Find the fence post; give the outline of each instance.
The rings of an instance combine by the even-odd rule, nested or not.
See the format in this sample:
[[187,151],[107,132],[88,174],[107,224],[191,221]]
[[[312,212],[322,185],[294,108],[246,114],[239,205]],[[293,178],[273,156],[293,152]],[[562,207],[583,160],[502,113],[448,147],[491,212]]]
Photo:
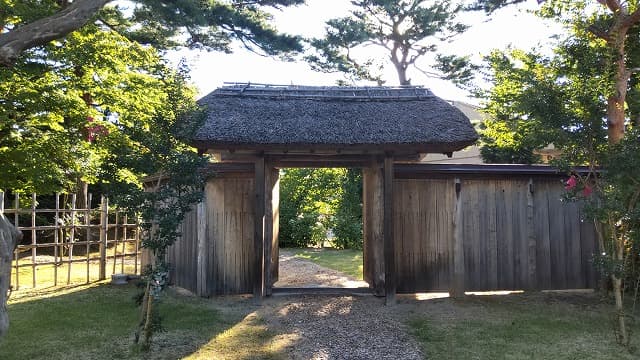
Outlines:
[[102,195],[101,200],[100,223],[100,257],[99,276],[99,280],[106,280],[106,258],[107,244],[108,222],[108,198]]

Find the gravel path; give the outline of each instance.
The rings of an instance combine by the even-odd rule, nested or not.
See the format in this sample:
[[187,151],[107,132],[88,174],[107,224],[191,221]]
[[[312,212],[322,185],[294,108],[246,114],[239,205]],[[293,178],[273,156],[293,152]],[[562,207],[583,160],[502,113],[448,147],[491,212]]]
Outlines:
[[423,355],[414,339],[408,334],[408,330],[404,324],[404,316],[393,308],[385,306],[383,299],[370,296],[348,296],[334,297],[313,295],[315,296],[276,297],[266,300],[259,312],[270,328],[280,334],[280,338],[286,340],[290,344],[286,349],[288,358],[301,360],[348,359],[424,359]]
[[360,281],[341,272],[326,268],[304,259],[296,257],[294,253],[289,251],[280,249],[279,262],[279,281],[275,283],[275,287],[341,287],[346,288],[369,287],[366,282]]
[[[334,359],[424,359],[418,345],[409,334],[405,324],[407,312],[393,306],[384,306],[384,298],[377,298],[371,295],[357,296],[332,296],[304,295],[302,296],[274,296],[265,300],[258,311],[259,316],[268,324],[269,328],[280,334],[279,339],[291,344],[286,348],[288,358],[311,360]],[[367,286],[366,282],[358,281],[342,273],[322,267],[304,259],[296,258],[291,254],[283,251],[280,258],[280,280],[276,285],[282,287],[358,287]]]

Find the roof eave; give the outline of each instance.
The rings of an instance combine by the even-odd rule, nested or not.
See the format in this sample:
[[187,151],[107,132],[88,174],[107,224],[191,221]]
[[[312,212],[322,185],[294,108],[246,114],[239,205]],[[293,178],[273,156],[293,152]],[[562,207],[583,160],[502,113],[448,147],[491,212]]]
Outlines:
[[231,151],[235,151],[280,152],[284,153],[301,151],[305,152],[324,151],[330,150],[335,151],[341,151],[360,152],[368,154],[379,153],[447,153],[461,150],[468,146],[475,144],[478,139],[470,139],[458,141],[442,143],[398,143],[364,144],[334,144],[324,143],[312,144],[302,143],[280,144],[264,144],[225,142],[205,140],[193,140],[191,144],[202,152]]

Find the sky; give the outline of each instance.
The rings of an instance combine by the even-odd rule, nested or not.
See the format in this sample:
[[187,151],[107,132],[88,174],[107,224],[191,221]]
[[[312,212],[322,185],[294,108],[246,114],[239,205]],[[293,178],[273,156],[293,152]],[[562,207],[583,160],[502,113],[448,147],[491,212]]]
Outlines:
[[[288,62],[268,57],[264,57],[237,47],[232,54],[189,50],[175,51],[168,54],[167,58],[175,64],[183,57],[191,69],[191,77],[201,97],[228,82],[246,82],[285,85],[315,85],[328,86],[335,85],[337,80],[345,78],[340,74],[328,74],[314,71],[303,61]],[[473,26],[463,34],[455,38],[454,42],[438,45],[441,52],[459,55],[469,55],[479,63],[482,56],[497,48],[502,49],[510,45],[527,50],[533,48],[544,48],[549,42],[549,36],[561,30],[555,25],[547,23],[526,11],[539,7],[537,0],[530,0],[520,6],[503,9],[495,13],[489,18],[482,13],[465,13],[460,19]],[[319,37],[323,34],[326,20],[347,15],[350,5],[349,0],[308,0],[306,5],[273,11],[273,22],[279,31],[309,37]],[[435,94],[445,99],[477,103],[478,99],[470,98],[467,92],[446,81],[430,78],[415,70],[410,70],[409,75],[413,85],[421,85],[431,89]],[[382,75],[388,86],[398,85],[396,73],[390,65]],[[369,47],[368,56],[384,59],[384,54]],[[372,85],[367,83],[357,83],[353,85]],[[428,68],[425,62],[421,67]]]

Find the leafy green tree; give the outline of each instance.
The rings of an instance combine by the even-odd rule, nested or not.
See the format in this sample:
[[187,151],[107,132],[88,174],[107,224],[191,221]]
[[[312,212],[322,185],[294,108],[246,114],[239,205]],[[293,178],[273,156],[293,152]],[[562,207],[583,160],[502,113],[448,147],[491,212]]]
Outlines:
[[381,0],[356,0],[351,2],[356,8],[348,17],[332,19],[327,22],[326,34],[323,38],[311,40],[311,45],[317,51],[306,58],[315,70],[327,72],[343,72],[356,80],[361,79],[381,82],[380,70],[385,64],[376,64],[375,59],[360,59],[353,54],[363,47],[372,45],[383,48],[397,73],[399,85],[411,85],[408,71],[411,66],[428,75],[456,81],[465,81],[473,76],[473,68],[467,59],[448,55],[437,55],[433,64],[434,70],[422,70],[416,66],[416,62],[427,55],[436,53],[440,42],[448,40],[466,30],[467,26],[457,21],[456,17],[464,8],[460,5],[456,5],[451,1],[436,1],[414,0],[409,1]]
[[333,223],[335,238],[333,242],[334,247],[344,249],[362,249],[363,245],[363,230],[362,207],[362,173],[360,169],[349,168],[342,178],[342,195],[335,210],[334,221]]
[[[178,225],[193,203],[200,199],[202,183],[198,169],[204,160],[184,143],[200,120],[194,99],[195,92],[186,84],[185,72],[168,69],[157,50],[181,46],[197,47],[211,50],[230,51],[231,41],[238,40],[250,49],[270,55],[301,48],[297,37],[280,34],[270,25],[264,6],[278,7],[302,3],[302,0],[226,1],[135,1],[133,12],[116,7],[104,7],[108,0],[42,1],[28,0],[0,2],[0,64],[7,66],[0,68],[0,144],[0,188],[21,192],[48,192],[72,189],[77,183],[88,182],[120,204],[135,210],[143,217],[143,246],[152,251],[155,261],[147,272],[140,327],[136,333],[136,341],[142,336],[143,347],[148,347],[158,323],[154,304],[166,282],[168,266],[164,261],[166,250],[179,236]],[[152,192],[143,192],[142,179],[149,174],[163,174]],[[0,282],[8,281],[10,273],[2,272]]]
[[326,231],[332,227],[333,213],[341,195],[341,179],[344,169],[316,169],[303,168],[299,169],[287,169],[282,171],[280,185],[281,196],[280,201],[280,227],[279,242],[282,247],[303,247],[322,243],[326,237]]
[[[517,133],[523,139],[531,139],[541,133],[541,138],[560,146],[563,153],[561,164],[567,167],[586,164],[594,168],[601,165],[605,173],[601,177],[592,172],[584,176],[573,174],[567,182],[567,189],[571,197],[590,198],[599,234],[600,247],[604,255],[597,260],[602,271],[610,277],[614,292],[618,340],[625,345],[629,343],[624,304],[624,281],[632,274],[636,234],[638,186],[638,178],[631,166],[637,157],[638,95],[638,39],[640,27],[640,4],[636,1],[601,0],[596,1],[571,1],[546,1],[538,14],[557,20],[565,25],[568,36],[555,50],[554,56],[544,59],[534,54],[521,55],[516,63],[508,55],[490,60],[495,71],[493,78],[495,85],[488,108],[494,106],[507,116],[488,126],[490,130],[499,132],[498,124],[508,130],[502,134]],[[632,129],[625,139],[626,127]],[[494,145],[498,143],[493,135]]]
[[483,96],[487,99],[484,110],[489,116],[483,123],[480,131],[482,144],[481,154],[486,163],[533,163],[539,160],[533,151],[552,144],[569,156],[573,164],[583,164],[593,160],[601,152],[606,141],[606,133],[602,120],[605,115],[600,99],[607,86],[602,77],[584,75],[599,73],[602,49],[590,49],[587,41],[575,38],[566,40],[556,48],[555,56],[549,57],[517,50],[495,51],[486,57],[492,79],[492,89]]
[[281,172],[280,191],[280,225],[279,242],[281,247],[304,247],[319,244],[323,244],[326,240],[328,230],[332,230],[335,235],[332,245],[338,248],[362,248],[362,217],[361,202],[362,196],[360,171],[356,169],[331,168],[327,169],[304,169],[286,169]]
[[298,37],[278,33],[274,27],[269,24],[270,15],[264,11],[264,7],[280,7],[302,4],[305,0],[265,0],[251,1],[229,0],[144,0],[132,1],[134,11],[128,11],[118,6],[104,7],[113,0],[25,0],[21,1],[3,1],[0,5],[0,64],[7,66],[15,64],[19,57],[27,50],[44,46],[55,40],[60,39],[88,23],[96,23],[115,31],[131,40],[161,48],[180,46],[230,52],[231,41],[239,41],[249,49],[261,51],[270,56],[284,51],[301,50]]

